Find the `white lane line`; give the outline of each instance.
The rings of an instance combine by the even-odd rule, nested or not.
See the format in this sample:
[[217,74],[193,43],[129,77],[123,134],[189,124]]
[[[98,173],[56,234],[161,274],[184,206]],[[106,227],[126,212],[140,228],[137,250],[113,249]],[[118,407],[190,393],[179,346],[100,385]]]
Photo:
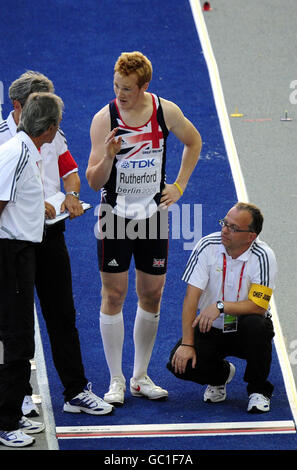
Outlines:
[[102,426],[76,426],[56,427],[57,439],[108,438],[150,438],[173,437],[185,437],[194,436],[199,437],[225,435],[241,435],[264,434],[296,434],[296,428],[293,420],[286,420],[282,421],[244,422],[203,423],[184,423],[174,424],[124,425]]

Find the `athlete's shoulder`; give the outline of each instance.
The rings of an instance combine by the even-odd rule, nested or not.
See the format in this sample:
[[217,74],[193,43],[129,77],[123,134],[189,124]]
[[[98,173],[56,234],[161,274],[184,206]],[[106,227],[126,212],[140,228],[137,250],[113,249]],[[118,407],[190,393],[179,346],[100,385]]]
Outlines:
[[17,162],[22,154],[25,153],[27,154],[27,147],[25,143],[19,138],[19,135],[16,135],[5,141],[1,146],[0,144],[0,163],[5,166],[8,162]]
[[278,269],[276,260],[275,255],[271,247],[266,243],[257,239],[256,239],[251,248],[251,268],[255,273],[257,277],[257,283],[264,286],[269,286],[274,288],[275,279],[277,274]]
[[6,129],[4,130],[8,129],[8,125],[7,120],[2,120],[0,123],[0,132],[2,129]]
[[107,105],[100,109],[93,117],[90,129],[90,134],[92,145],[99,144],[103,143],[106,136],[110,130],[111,126],[111,121],[109,109],[109,103]]
[[251,248],[251,253],[258,257],[263,256],[261,257],[266,256],[270,258],[272,260],[276,260],[275,254],[273,250],[266,242],[261,240],[258,237],[253,244]]
[[222,245],[221,240],[221,232],[214,232],[203,237],[199,240],[193,250],[193,252],[195,252],[199,254],[204,251],[215,251],[219,248],[220,249]]
[[174,113],[178,113],[182,111],[181,110],[177,104],[172,101],[169,100],[161,97],[158,97],[161,105],[162,105],[162,108],[168,112]]
[[102,123],[111,121],[110,120],[110,118],[109,103],[102,108],[93,116],[92,125],[102,125]]
[[6,120],[2,121],[1,120],[0,127],[0,145],[4,143],[9,139],[11,138],[11,135],[8,124]]
[[162,98],[160,98],[160,103],[162,107],[165,121],[167,128],[170,130],[179,126],[183,123],[185,118],[183,113],[179,106],[175,103],[172,101]]

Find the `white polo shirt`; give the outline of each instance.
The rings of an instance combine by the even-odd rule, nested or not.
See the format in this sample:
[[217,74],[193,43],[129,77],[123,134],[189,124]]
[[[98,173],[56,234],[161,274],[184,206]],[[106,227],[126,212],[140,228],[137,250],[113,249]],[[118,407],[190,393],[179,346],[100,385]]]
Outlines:
[[[226,258],[226,274],[224,286],[224,300],[234,302],[242,300],[246,300],[253,295],[261,296],[261,291],[266,292],[274,290],[275,286],[277,271],[277,265],[274,253],[268,245],[257,238],[246,252],[234,260],[229,256],[221,242],[221,232],[216,232],[201,239],[194,248],[187,263],[182,279],[186,282],[204,291],[200,298],[198,308],[202,310],[211,304],[222,299],[223,291],[223,278],[224,254]],[[223,313],[213,323],[213,327],[222,329],[223,325]],[[254,290],[252,286],[256,286]],[[242,278],[240,283],[241,274]]]
[[[61,191],[60,177],[65,178],[71,173],[79,171],[76,163],[68,149],[67,142],[64,134],[60,128],[51,144],[43,144],[40,150],[42,162],[40,166],[42,180],[44,188],[45,200]],[[7,119],[0,124],[0,144],[5,142],[16,134],[17,130],[17,127],[13,118],[13,111],[8,115]]]
[[40,155],[35,145],[28,135],[23,131],[18,133],[8,141],[0,146],[0,201],[8,201],[0,217],[0,238],[16,239],[37,242],[42,240],[44,225],[44,200],[43,189],[40,172],[38,165],[40,161]]

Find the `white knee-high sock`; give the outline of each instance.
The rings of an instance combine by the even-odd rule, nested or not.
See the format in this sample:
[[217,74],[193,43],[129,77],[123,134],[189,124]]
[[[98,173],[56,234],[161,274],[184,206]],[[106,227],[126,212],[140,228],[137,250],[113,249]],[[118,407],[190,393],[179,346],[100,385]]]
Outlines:
[[134,345],[135,349],[133,378],[138,379],[147,374],[147,370],[150,360],[158,328],[160,313],[151,313],[144,310],[138,306],[134,326]]
[[113,315],[107,315],[100,311],[100,329],[105,355],[105,356],[110,373],[110,378],[117,376],[124,378],[122,371],[122,353],[124,338],[124,324],[122,311],[117,314]]

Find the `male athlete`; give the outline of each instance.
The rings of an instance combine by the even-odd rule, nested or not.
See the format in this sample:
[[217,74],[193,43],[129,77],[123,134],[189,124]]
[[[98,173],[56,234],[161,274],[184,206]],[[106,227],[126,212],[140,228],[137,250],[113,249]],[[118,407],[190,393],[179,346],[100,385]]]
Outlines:
[[[134,328],[134,342],[135,350],[133,376],[130,381],[130,390],[133,396],[143,396],[150,399],[160,399],[168,397],[168,392],[156,384],[148,377],[147,372],[158,328],[161,298],[166,276],[168,245],[168,220],[165,224],[166,237],[162,225],[162,215],[170,205],[179,200],[198,161],[201,149],[201,140],[199,132],[175,104],[147,91],[152,77],[152,64],[141,52],[121,53],[114,67],[114,85],[115,99],[103,108],[94,116],[90,132],[92,146],[86,175],[90,186],[96,191],[102,188],[102,201],[99,219],[98,258],[102,284],[102,299],[100,315],[100,329],[106,358],[110,373],[110,387],[103,400],[116,405],[123,404],[126,384],[122,368],[122,351],[124,336],[124,329],[122,309],[127,292],[130,261],[133,254],[136,268],[136,288],[138,303]],[[166,140],[170,130],[184,145],[180,168],[174,184],[165,184]],[[136,230],[131,230],[131,220]]]

